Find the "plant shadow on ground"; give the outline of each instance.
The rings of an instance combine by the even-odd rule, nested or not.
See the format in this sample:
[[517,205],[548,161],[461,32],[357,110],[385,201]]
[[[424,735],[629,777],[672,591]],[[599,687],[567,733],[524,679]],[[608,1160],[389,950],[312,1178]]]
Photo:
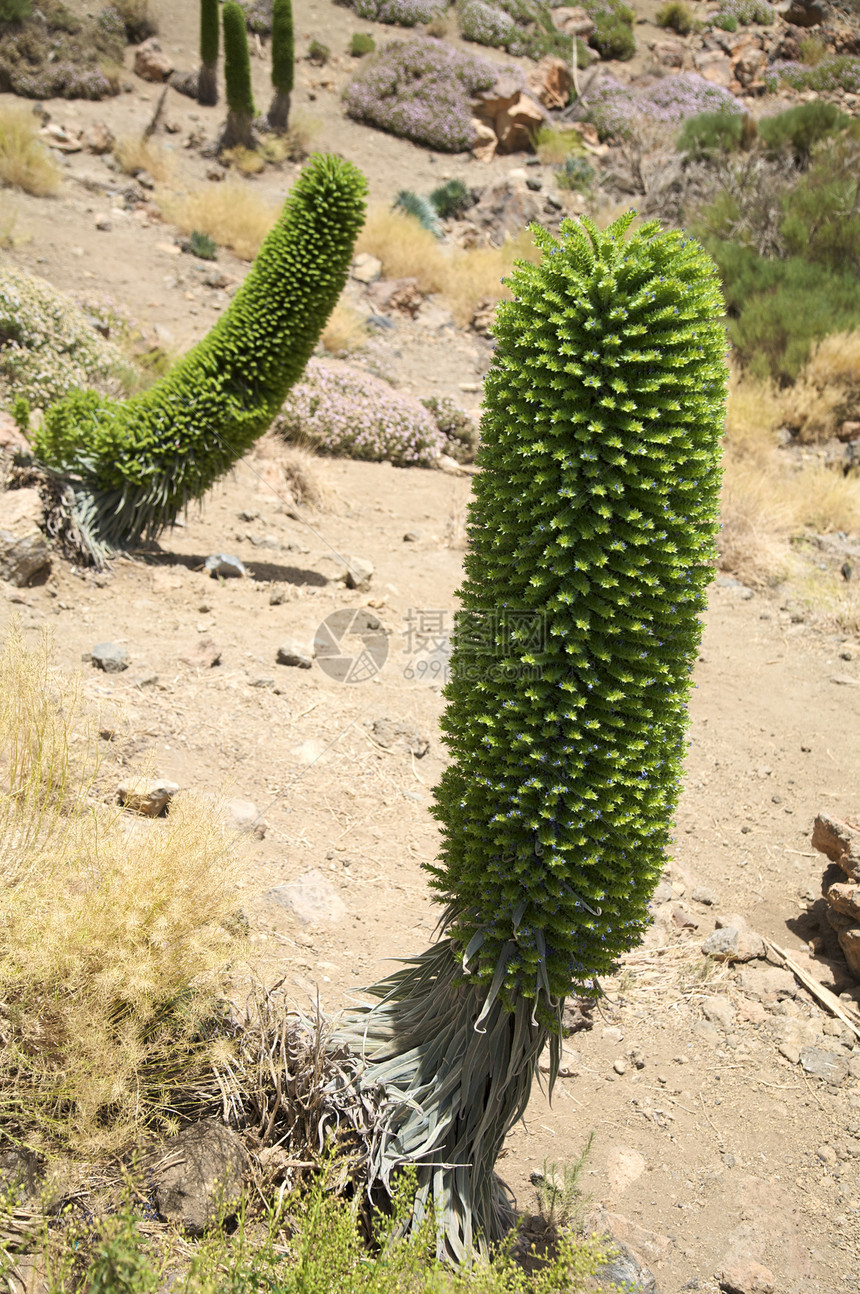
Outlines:
[[[321,587],[327,586],[330,582],[328,578],[317,571],[271,562],[248,560],[242,560],[248,577],[257,581]],[[197,573],[203,571],[209,554],[186,554],[163,549],[160,545],[142,546],[132,554],[136,559],[148,565],[161,566],[182,566]]]

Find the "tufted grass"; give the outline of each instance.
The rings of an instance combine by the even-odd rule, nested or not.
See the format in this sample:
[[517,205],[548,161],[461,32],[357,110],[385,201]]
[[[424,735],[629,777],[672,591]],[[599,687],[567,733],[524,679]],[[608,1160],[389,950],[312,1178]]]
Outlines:
[[39,137],[32,114],[16,108],[2,107],[0,111],[0,183],[38,197],[51,196],[58,191],[60,183],[60,172],[49,152]]

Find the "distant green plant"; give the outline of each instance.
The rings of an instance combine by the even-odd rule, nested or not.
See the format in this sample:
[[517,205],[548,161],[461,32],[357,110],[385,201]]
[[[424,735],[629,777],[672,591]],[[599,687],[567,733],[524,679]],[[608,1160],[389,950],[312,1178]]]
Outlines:
[[47,410],[34,445],[38,459],[73,480],[73,516],[94,557],[156,535],[227,470],[270,425],[287,392],[301,374],[347,279],[355,238],[364,218],[365,179],[351,164],[336,157],[317,155],[304,169],[286,201],[279,220],[264,241],[249,275],[212,331],[147,392],[124,403],[102,399],[92,391],[79,391]]
[[[457,14],[461,35],[465,39],[482,45],[504,49],[516,56],[527,56],[536,60],[548,55],[569,59],[571,51],[570,37],[560,32],[553,22],[550,5],[544,0],[457,0]],[[586,52],[584,60],[579,62],[580,67],[586,66],[589,60]]]
[[604,60],[612,59],[627,60],[633,57],[636,51],[636,45],[633,27],[635,16],[632,10],[621,0],[585,0],[584,8],[596,25],[595,30],[589,38],[589,43]]
[[536,1187],[539,1213],[547,1229],[556,1231],[579,1221],[586,1202],[579,1188],[579,1182],[592,1148],[596,1133],[592,1130],[580,1157],[572,1164],[566,1163],[561,1168],[555,1163],[544,1162],[543,1172],[537,1180]]
[[218,244],[211,236],[198,230],[193,230],[189,236],[189,248],[192,254],[201,259],[212,261],[217,259],[218,251]]
[[201,64],[198,76],[197,98],[200,105],[211,106],[217,103],[217,66],[220,42],[220,7],[219,0],[201,0],[200,11],[200,52]]
[[736,32],[738,28],[738,20],[734,15],[718,13],[712,20],[713,26],[730,33]]
[[254,147],[252,124],[255,113],[251,79],[250,61],[244,12],[239,4],[232,1],[223,5],[222,16],[224,40],[226,94],[229,112],[222,141],[223,148],[232,148],[238,145],[248,148]]
[[818,35],[810,34],[801,39],[798,43],[800,61],[809,66],[817,66],[829,54],[829,47],[824,39]]
[[702,159],[735,151],[741,147],[745,129],[745,118],[736,112],[719,111],[696,114],[685,121],[677,138],[677,147],[679,151],[695,159]]
[[827,56],[814,66],[787,65],[778,71],[766,69],[763,78],[769,91],[776,91],[781,81],[799,90],[814,90],[819,93],[831,92],[842,89],[850,93],[860,93],[860,57],[844,54]]
[[275,93],[268,114],[268,124],[275,132],[284,133],[288,128],[291,97],[294,86],[294,25],[292,7],[292,0],[274,0],[272,15],[272,63],[271,78]]
[[429,196],[429,200],[439,217],[444,219],[455,218],[462,214],[471,204],[471,194],[463,181],[455,178],[446,182],[432,191]]
[[595,174],[594,169],[585,157],[578,155],[571,155],[565,161],[563,165],[556,170],[556,182],[559,188],[565,190],[583,190],[588,188],[594,180]]
[[758,123],[758,133],[770,154],[790,151],[799,165],[806,164],[815,145],[827,136],[840,132],[849,126],[852,120],[832,103],[821,100],[815,100],[797,105],[771,117],[762,117]]
[[696,27],[696,19],[692,9],[686,0],[667,0],[656,13],[656,22],[658,26],[673,30],[680,35],[690,34]]
[[431,201],[407,189],[402,189],[397,195],[392,205],[392,209],[400,211],[416,219],[423,228],[438,237],[441,233],[436,211]]
[[21,22],[30,16],[32,11],[32,0],[0,0],[0,22]]
[[319,65],[323,65],[329,61],[331,51],[329,47],[315,38],[311,40],[308,50],[308,60]]
[[30,423],[30,406],[28,401],[24,396],[18,395],[13,401],[11,409],[11,414],[16,426],[21,433],[26,435],[29,429]]
[[350,53],[352,57],[360,58],[376,51],[376,43],[373,36],[369,33],[359,33],[357,32],[352,35],[350,46]]

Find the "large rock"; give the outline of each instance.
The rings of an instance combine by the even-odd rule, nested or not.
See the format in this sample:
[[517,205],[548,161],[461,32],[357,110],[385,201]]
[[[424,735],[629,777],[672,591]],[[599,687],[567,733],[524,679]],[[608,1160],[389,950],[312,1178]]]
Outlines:
[[534,151],[534,138],[536,131],[546,122],[546,113],[535,100],[522,93],[514,103],[500,111],[496,116],[495,127],[498,140],[498,152],[503,153],[510,153],[518,151]]
[[694,62],[696,69],[703,78],[724,88],[729,88],[734,80],[734,72],[731,57],[719,50],[704,50],[694,55]]
[[665,38],[654,42],[652,49],[652,55],[656,63],[664,67],[681,68],[684,62],[685,46],[682,41],[671,38]]
[[546,56],[528,74],[529,87],[543,106],[550,109],[567,107],[573,85],[573,77],[569,66],[563,59],[552,56]]
[[156,83],[162,83],[170,77],[174,70],[174,64],[171,58],[163,52],[159,43],[155,37],[151,37],[136,48],[134,56],[134,73],[144,80]]
[[238,1135],[217,1120],[209,1119],[193,1125],[168,1140],[162,1148],[167,1167],[153,1170],[152,1177],[156,1206],[162,1218],[175,1225],[182,1226],[193,1235],[201,1235],[210,1227],[234,1216],[241,1199],[242,1183],[247,1161],[246,1153]]
[[860,881],[860,832],[840,821],[832,818],[828,814],[821,813],[815,818],[811,843],[813,848],[823,853],[832,861],[838,864],[850,879]]
[[815,0],[788,0],[787,3],[779,4],[775,6],[786,22],[798,27],[809,28],[821,24],[825,19],[825,9]]
[[551,10],[552,21],[556,28],[563,33],[572,37],[577,36],[587,40],[596,29],[596,24],[583,7],[560,6]]
[[716,960],[730,962],[743,962],[763,957],[766,951],[765,943],[760,936],[750,929],[742,917],[736,915],[717,920],[718,927],[701,945],[702,952]]
[[479,201],[470,213],[471,220],[488,235],[489,241],[495,245],[503,244],[507,234],[516,234],[531,222],[540,218],[542,205],[539,196],[529,190],[523,182],[503,176],[495,181],[485,189]]
[[47,541],[40,528],[44,513],[42,502],[37,489],[26,488],[2,492],[0,496],[0,578],[18,587],[25,587],[39,574],[50,568],[51,556]]
[[860,925],[853,924],[838,932],[838,940],[852,976],[860,981]]
[[775,1279],[771,1271],[756,1261],[748,1261],[735,1264],[719,1273],[718,1278],[720,1289],[725,1294],[774,1294],[775,1286]]
[[833,1083],[840,1083],[848,1076],[848,1061],[842,1056],[828,1050],[811,1046],[805,1046],[800,1053],[800,1062],[804,1070],[808,1075]]
[[398,312],[414,317],[420,309],[423,302],[423,296],[418,286],[418,280],[414,276],[396,279],[378,279],[370,284],[367,291],[368,300],[377,312]]

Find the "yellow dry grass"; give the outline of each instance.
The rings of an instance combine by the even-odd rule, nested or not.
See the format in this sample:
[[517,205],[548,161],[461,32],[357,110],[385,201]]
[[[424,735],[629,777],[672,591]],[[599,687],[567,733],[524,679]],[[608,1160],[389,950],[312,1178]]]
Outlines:
[[147,172],[156,183],[165,183],[173,176],[173,161],[159,145],[139,137],[121,137],[114,146],[113,154],[125,174],[133,175],[142,170]]
[[543,126],[535,134],[534,142],[537,155],[542,163],[550,165],[561,165],[572,153],[584,153],[581,136],[577,130]]
[[860,331],[831,334],[822,340],[814,348],[795,385],[786,392],[784,398],[785,421],[797,434],[802,441],[808,442],[826,439],[834,435],[843,420],[855,416],[860,405]]
[[510,295],[502,280],[510,271],[516,259],[535,260],[539,255],[530,234],[525,230],[498,248],[491,247],[469,250],[447,249],[412,217],[384,209],[376,209],[371,211],[356,244],[356,251],[373,254],[382,262],[382,275],[387,278],[414,277],[422,293],[442,293],[459,325],[468,325],[479,302],[500,300]]
[[336,305],[323,330],[320,341],[325,351],[333,355],[343,355],[351,353],[366,343],[368,339],[368,331],[360,315],[352,307],[340,300]]
[[60,180],[60,173],[48,150],[39,138],[32,115],[16,108],[1,108],[0,113],[0,183],[19,189],[34,196],[50,196],[58,191]]
[[0,906],[4,915],[0,951],[0,1125],[4,1137],[34,1145],[59,1144],[90,1154],[117,1149],[151,1123],[171,1127],[171,1093],[211,1057],[211,1047],[198,1040],[201,1021],[211,1017],[234,944],[225,927],[239,900],[240,864],[210,805],[186,795],[177,797],[166,821],[137,819],[101,802],[94,794],[99,765],[91,728],[83,718],[78,685],[52,668],[47,638],[36,651],[26,647],[13,624],[0,651]]
[[220,245],[230,248],[241,258],[252,261],[262,241],[277,219],[279,207],[266,201],[244,183],[228,180],[221,182],[211,182],[183,194],[164,193],[159,195],[159,201],[165,213],[183,233],[189,234],[195,230],[208,234]]

